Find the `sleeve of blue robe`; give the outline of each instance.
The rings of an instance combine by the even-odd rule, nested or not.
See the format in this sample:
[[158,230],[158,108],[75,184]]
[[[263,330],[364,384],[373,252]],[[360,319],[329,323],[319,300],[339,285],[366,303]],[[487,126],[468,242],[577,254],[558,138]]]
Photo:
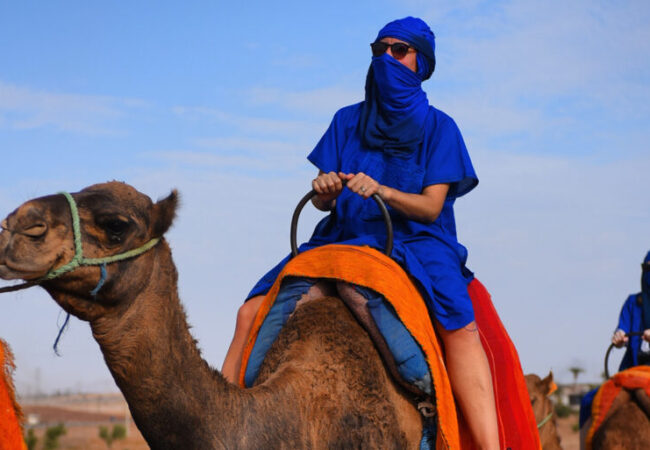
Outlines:
[[632,325],[634,314],[634,309],[635,305],[634,302],[634,298],[628,296],[628,298],[623,305],[619,316],[619,320],[617,328],[627,333],[632,332]]
[[359,104],[340,109],[334,116],[330,125],[313,150],[308,156],[308,160],[325,173],[341,171],[341,151],[344,145],[348,135],[355,126],[358,120],[358,116]]
[[429,120],[429,129],[425,136],[425,143],[428,155],[423,186],[446,183],[450,184],[448,198],[457,198],[466,194],[478,184],[478,179],[475,172],[461,133],[453,119],[441,111],[431,108],[435,112],[432,117],[433,121]]
[[[637,294],[632,294],[626,300],[621,310],[619,317],[618,328],[627,333],[641,331],[642,325],[642,311],[640,306],[637,302]],[[641,340],[640,336],[630,336],[628,342],[626,350],[619,367],[619,371],[638,365],[638,354],[641,344]]]

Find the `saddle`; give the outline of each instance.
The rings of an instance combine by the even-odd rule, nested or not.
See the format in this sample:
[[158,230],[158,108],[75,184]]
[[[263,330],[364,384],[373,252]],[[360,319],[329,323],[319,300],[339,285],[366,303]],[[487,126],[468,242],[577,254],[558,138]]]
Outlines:
[[[337,282],[339,294],[375,342],[388,370],[399,383],[420,400],[429,397],[435,405],[436,448],[463,449],[473,448],[467,427],[457,409],[444,363],[443,349],[433,328],[427,307],[419,292],[403,269],[389,257],[371,248],[336,244],[332,244],[307,251],[298,255],[287,264],[262,303],[244,351],[239,381],[242,387],[250,386],[254,380],[265,353],[259,351],[259,347],[270,347],[277,333],[266,333],[270,323],[283,324],[295,306],[295,301],[287,301],[285,291],[281,289],[285,280],[293,278],[327,279]],[[503,448],[540,448],[538,433],[517,353],[493,307],[488,293],[478,280],[472,280],[468,289],[473,302],[479,333],[491,367],[497,407],[501,443]],[[418,365],[408,367],[404,377],[402,361],[412,354],[408,337],[414,340],[416,348],[421,349],[425,375]],[[386,329],[397,330],[392,321],[391,314],[408,332],[386,333]],[[397,334],[400,342],[396,345],[387,334]],[[305,287],[298,284],[293,287],[305,292]],[[285,302],[281,307],[273,308],[275,302]],[[377,301],[377,293],[385,302]],[[264,345],[255,344],[259,339]]]
[[636,366],[618,373],[613,376],[602,385],[598,390],[593,400],[591,411],[592,423],[587,433],[585,440],[585,449],[590,450],[592,447],[592,443],[594,435],[598,428],[603,424],[616,400],[622,390],[626,390],[630,392],[631,396],[650,419],[650,366]]

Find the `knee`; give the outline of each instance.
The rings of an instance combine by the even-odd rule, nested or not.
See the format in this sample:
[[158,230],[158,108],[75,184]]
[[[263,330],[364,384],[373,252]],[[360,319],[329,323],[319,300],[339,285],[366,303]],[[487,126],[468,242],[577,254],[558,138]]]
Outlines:
[[237,328],[243,327],[244,328],[249,328],[255,318],[260,306],[263,296],[259,296],[251,298],[247,301],[239,308],[237,316]]

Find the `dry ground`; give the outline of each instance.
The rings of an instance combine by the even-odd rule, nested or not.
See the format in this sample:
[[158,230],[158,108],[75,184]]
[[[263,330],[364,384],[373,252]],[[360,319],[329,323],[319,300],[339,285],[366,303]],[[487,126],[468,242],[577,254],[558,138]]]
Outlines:
[[573,415],[566,418],[558,418],[557,421],[558,432],[560,436],[561,440],[561,444],[564,450],[579,450],[579,432],[573,430],[574,425],[577,425],[578,421],[578,415]]
[[[103,440],[99,439],[99,425],[107,426],[110,430],[116,423],[125,424],[125,414],[129,414],[125,402],[120,394],[77,395],[20,400],[26,418],[34,419],[38,416],[39,423],[25,426],[28,428],[33,428],[39,441],[36,448],[40,450],[43,444],[43,436],[47,427],[63,422],[68,432],[59,439],[61,450],[104,450],[108,448]],[[572,430],[578,419],[576,415],[561,419],[557,419],[558,430],[564,450],[579,450],[579,432]],[[124,440],[115,441],[112,450],[144,450],[149,448],[132,421],[129,421],[129,430],[128,437]]]
[[110,431],[115,424],[128,424],[128,431],[126,439],[115,441],[112,446],[112,450],[145,450],[149,448],[130,418],[124,415],[129,413],[121,394],[107,394],[105,395],[76,395],[19,400],[27,420],[26,429],[33,429],[38,440],[36,449],[41,450],[43,446],[45,432],[48,427],[63,423],[66,429],[66,434],[60,437],[59,441],[61,450],[104,450],[108,448],[106,444],[99,436],[99,426],[106,426]]

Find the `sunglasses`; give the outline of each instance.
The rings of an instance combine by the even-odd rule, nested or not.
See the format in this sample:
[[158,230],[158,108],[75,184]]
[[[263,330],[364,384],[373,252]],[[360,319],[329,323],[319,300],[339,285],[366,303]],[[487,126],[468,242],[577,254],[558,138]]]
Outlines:
[[377,41],[370,44],[373,56],[377,57],[383,55],[387,50],[390,46],[391,53],[394,58],[399,60],[404,58],[412,47],[407,44],[401,42],[397,42],[390,44],[381,41]]
[[650,272],[650,262],[646,262],[648,263],[643,263],[641,264],[642,270],[642,272]]

